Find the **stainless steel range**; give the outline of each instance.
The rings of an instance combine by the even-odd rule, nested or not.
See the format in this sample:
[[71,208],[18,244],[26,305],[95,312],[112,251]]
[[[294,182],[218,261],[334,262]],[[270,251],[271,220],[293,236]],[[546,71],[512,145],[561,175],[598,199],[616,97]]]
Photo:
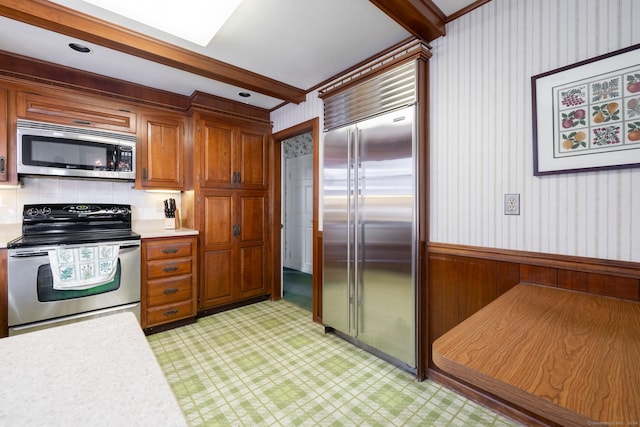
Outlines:
[[8,243],[8,314],[9,336],[121,311],[132,311],[140,318],[140,235],[131,230],[131,205],[111,204],[38,204],[24,206],[23,215],[22,236]]

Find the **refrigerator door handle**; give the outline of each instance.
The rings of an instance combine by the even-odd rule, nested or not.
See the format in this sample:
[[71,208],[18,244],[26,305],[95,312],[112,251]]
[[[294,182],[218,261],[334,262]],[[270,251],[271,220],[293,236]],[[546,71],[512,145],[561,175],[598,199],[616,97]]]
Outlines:
[[353,138],[351,131],[347,135],[347,161],[348,165],[347,170],[347,184],[348,188],[347,193],[347,296],[348,318],[347,322],[349,331],[355,331],[355,327],[352,320],[355,312],[354,301],[354,275],[356,270],[354,264],[354,250],[353,229],[354,225],[352,220],[354,211],[354,199],[355,191],[354,168]]
[[361,267],[361,258],[362,244],[360,228],[361,227],[360,208],[362,191],[361,187],[362,177],[362,167],[360,158],[361,154],[360,138],[359,129],[356,127],[353,132],[354,140],[353,146],[354,148],[354,159],[353,163],[354,169],[354,180],[353,184],[354,192],[354,221],[353,228],[354,238],[354,281],[353,285],[354,293],[354,300],[353,304],[354,310],[354,336],[357,337],[360,331],[360,305]]

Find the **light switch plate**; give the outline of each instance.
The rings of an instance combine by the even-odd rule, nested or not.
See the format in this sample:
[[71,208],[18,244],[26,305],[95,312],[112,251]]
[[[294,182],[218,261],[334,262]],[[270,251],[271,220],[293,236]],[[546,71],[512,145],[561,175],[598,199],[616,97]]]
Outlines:
[[504,201],[504,215],[520,215],[520,194],[505,194]]

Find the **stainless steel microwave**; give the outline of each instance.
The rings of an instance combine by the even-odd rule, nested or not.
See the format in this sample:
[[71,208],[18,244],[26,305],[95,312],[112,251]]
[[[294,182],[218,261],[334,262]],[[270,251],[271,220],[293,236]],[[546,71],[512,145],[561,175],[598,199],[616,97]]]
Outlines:
[[101,179],[135,180],[136,135],[58,125],[24,120],[17,120],[17,171],[19,175],[46,175]]

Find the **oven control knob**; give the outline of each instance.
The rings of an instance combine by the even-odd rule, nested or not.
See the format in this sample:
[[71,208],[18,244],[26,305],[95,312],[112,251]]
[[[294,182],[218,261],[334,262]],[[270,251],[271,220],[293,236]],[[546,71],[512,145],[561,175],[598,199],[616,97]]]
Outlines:
[[42,210],[42,214],[45,215],[50,215],[51,213],[51,208],[47,207],[44,207]]
[[26,214],[30,216],[34,216],[38,215],[39,212],[38,209],[34,208],[29,208],[26,212]]

